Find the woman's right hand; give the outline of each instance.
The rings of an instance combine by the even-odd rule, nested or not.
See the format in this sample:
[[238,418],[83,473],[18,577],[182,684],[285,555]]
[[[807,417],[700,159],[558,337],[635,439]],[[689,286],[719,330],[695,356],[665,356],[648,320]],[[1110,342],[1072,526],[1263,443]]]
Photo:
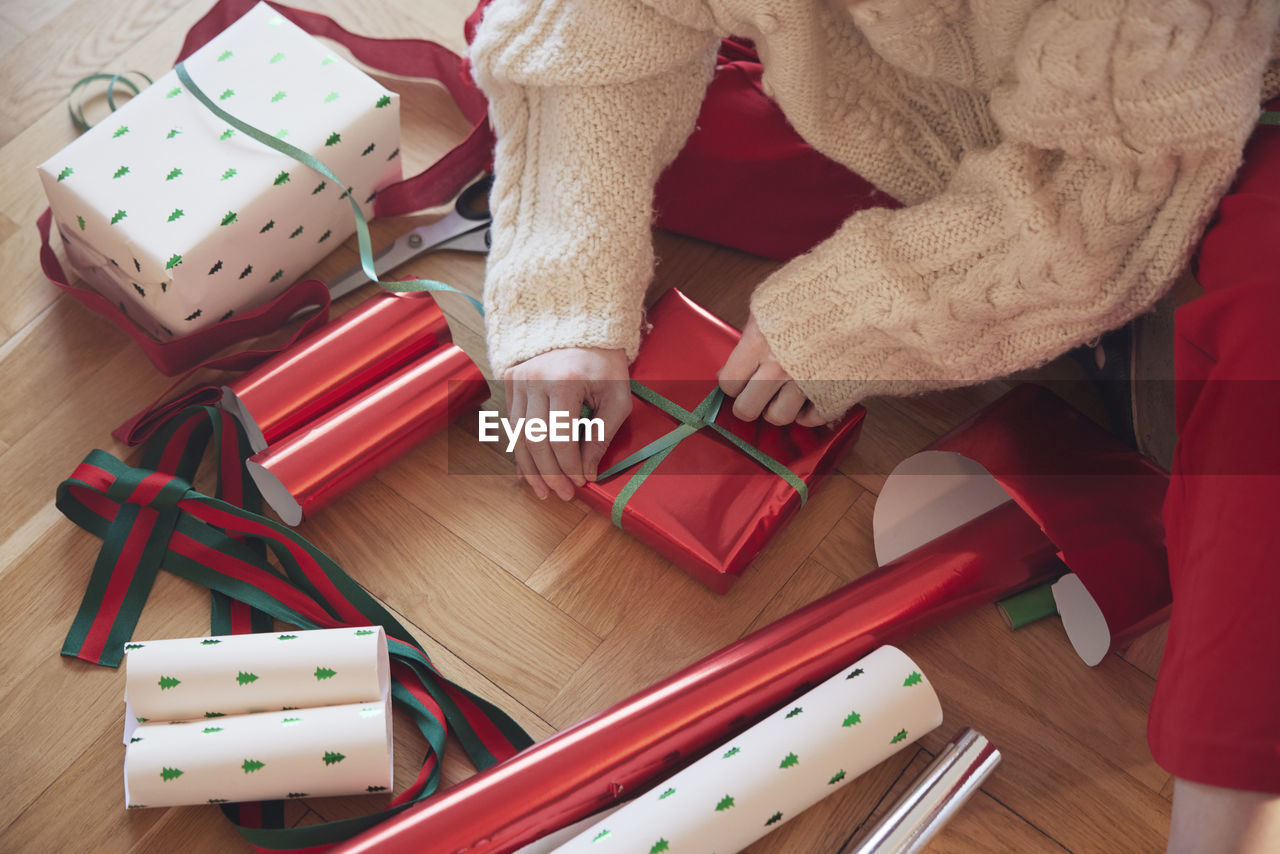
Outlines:
[[522,430],[514,449],[518,476],[524,477],[541,500],[555,492],[562,500],[571,500],[575,487],[596,480],[598,465],[614,435],[630,413],[632,405],[626,354],[622,349],[566,348],[546,352],[509,368],[504,375],[509,420],[514,424],[518,418],[539,418],[549,422],[551,410],[568,412],[570,418],[577,418],[584,403],[604,422],[603,437],[599,440],[589,438],[581,442],[526,441]]

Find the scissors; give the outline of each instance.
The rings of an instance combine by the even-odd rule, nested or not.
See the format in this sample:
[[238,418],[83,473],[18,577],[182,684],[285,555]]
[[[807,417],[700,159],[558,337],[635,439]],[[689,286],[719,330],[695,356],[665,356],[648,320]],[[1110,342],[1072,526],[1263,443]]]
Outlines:
[[[446,249],[466,252],[485,253],[489,250],[491,217],[488,199],[493,180],[492,175],[485,175],[462,190],[456,200],[454,209],[438,221],[414,229],[398,238],[391,244],[373,255],[374,267],[379,276],[422,254]],[[357,265],[332,280],[329,285],[331,296],[335,300],[371,281],[361,266]]]

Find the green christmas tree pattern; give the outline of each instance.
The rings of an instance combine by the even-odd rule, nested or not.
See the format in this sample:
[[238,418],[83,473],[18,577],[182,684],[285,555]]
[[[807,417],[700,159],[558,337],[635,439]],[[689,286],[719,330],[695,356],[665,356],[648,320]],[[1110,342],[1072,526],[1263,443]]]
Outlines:
[[283,269],[278,269],[271,277],[269,280],[269,283],[273,283],[283,277],[284,273]]
[[344,754],[338,752],[326,751],[322,757],[325,765],[328,766],[341,762],[346,758]]
[[310,194],[315,195],[321,192],[325,189],[327,185],[327,181],[322,180]]
[[166,99],[171,99],[182,93],[182,89],[175,86],[169,90],[166,94]]
[[856,668],[847,675],[846,679],[852,679],[857,677],[863,675],[864,670],[860,668]]
[[367,787],[366,788],[366,792],[372,793],[375,792],[384,791],[388,788],[386,786],[376,785],[372,785]]
[[277,639],[283,641],[297,639],[298,636],[293,634],[282,634],[277,637]]
[[143,739],[144,738],[135,736],[136,737],[131,737],[130,742],[131,744],[139,742],[143,740]]
[[784,719],[789,719],[795,717],[799,715],[804,711],[802,707],[797,706],[788,712]]
[[178,129],[174,128],[169,131],[166,136],[166,139],[172,139],[181,133],[182,131]]
[[284,59],[285,58],[285,54],[281,52],[277,52],[268,60],[269,64],[274,64]]
[[331,103],[339,98],[339,93],[335,91],[332,91],[323,99],[325,104]]
[[287,717],[283,718],[281,722],[283,726],[288,727],[302,722],[302,719],[298,717]]
[[861,722],[861,715],[855,711],[851,711],[844,719],[842,723],[842,727],[850,727],[856,725]]
[[317,241],[317,243],[322,243],[326,241],[331,235],[331,230],[326,230]]
[[327,138],[325,142],[325,146],[328,147],[338,144],[341,140],[341,135],[337,132],[332,132]]
[[183,775],[184,772],[177,768],[163,767],[160,773],[163,782],[168,782],[174,780]]
[[129,651],[143,648],[144,645],[140,643],[127,643],[124,647],[125,651]]
[[607,838],[611,835],[611,831],[608,829],[603,829],[593,837],[591,841],[594,843],[599,842]]
[[372,142],[362,151],[361,156],[366,156],[374,151],[377,144]]
[[[167,220],[169,222],[173,222],[185,215],[185,212],[179,208],[175,208],[173,212],[169,216]],[[181,257],[176,255],[173,257]]]
[[735,804],[734,798],[727,794],[719,800],[715,807],[715,811],[720,812],[727,810],[733,807]]
[[236,680],[239,685],[244,686],[252,683],[258,680],[259,678],[256,674],[249,672],[242,671],[237,674]]
[[67,166],[60,171],[57,177],[57,182],[61,182],[72,175],[74,172],[73,167]]
[[229,803],[228,799],[214,798],[207,799],[207,803],[212,804],[220,804]]
[[83,217],[78,215],[77,219],[80,230],[83,231],[86,229],[86,222]]
[[226,141],[230,139],[234,134],[234,129],[228,127],[219,137],[219,141]]
[[217,712],[204,712],[203,714],[205,718],[214,718],[221,717],[225,716],[225,713]]
[[234,90],[228,88],[218,95],[218,101],[224,101],[234,96],[235,94]]
[[355,632],[355,635],[358,637],[368,636],[376,634],[376,630],[372,629],[360,629]]
[[113,175],[113,179],[118,179],[130,173],[130,169],[127,165],[122,165],[117,169]]
[[329,668],[318,666],[314,672],[314,676],[317,681],[320,681],[334,677],[337,672]]
[[233,56],[233,52],[230,50],[225,50],[217,57],[217,62],[221,63]]
[[260,234],[267,232],[274,228],[275,224],[273,219],[267,222],[259,231]]
[[249,774],[258,770],[264,767],[266,763],[253,759],[246,758],[242,764],[241,767],[245,774]]
[[304,227],[300,225],[289,235],[289,239],[293,239],[303,233]]
[[374,707],[364,707],[359,710],[360,716],[366,718],[376,716],[381,713],[381,709]]
[[904,741],[908,736],[906,729],[902,729],[891,739],[890,744],[895,744]]
[[271,103],[277,103],[287,97],[287,92],[280,90],[273,94],[271,98]]
[[905,688],[917,685],[922,682],[922,677],[921,673],[917,671],[913,671],[906,679],[903,684]]
[[293,799],[307,797],[307,793],[303,792],[290,792],[287,796],[288,798]]
[[676,790],[675,788],[668,788],[659,795],[658,799],[660,800],[665,799],[675,794]]
[[783,814],[781,811],[777,811],[765,821],[765,826],[769,826],[777,823],[781,821]]
[[118,138],[128,133],[130,129],[126,126],[122,125],[113,133],[113,138]]
[[223,727],[206,727],[202,729],[202,734],[211,734],[223,731]]
[[275,177],[273,184],[276,186],[280,186],[290,181],[290,175],[288,171],[283,170]]
[[238,173],[235,168],[227,168],[223,173],[220,178],[221,181],[225,181],[231,179],[229,178],[235,177]]
[[[211,646],[220,644],[222,641],[218,639],[204,639],[200,642],[202,646]],[[179,263],[181,263],[180,256],[174,256],[179,258]]]
[[158,683],[161,690],[164,691],[175,687],[180,684],[180,680],[176,678],[168,676],[161,676]]
[[786,757],[785,756],[778,767],[783,769],[797,766],[799,761],[798,756],[794,753],[789,753]]
[[731,748],[723,754],[722,753],[722,758],[726,759],[736,755],[741,752],[739,748],[735,746]]
[[321,63],[322,67],[326,66],[336,61],[336,57],[332,55],[327,55],[322,58]]
[[828,785],[833,785],[846,778],[846,773],[843,769],[840,770],[828,780]]
[[179,168],[175,167],[168,172],[165,178],[166,182],[171,181],[181,176],[184,172]]
[[383,108],[387,106],[391,103],[391,96],[384,94],[379,98],[375,104],[375,108]]
[[651,847],[649,854],[661,854],[668,851],[670,847],[668,841],[663,838],[659,838]]
[[127,212],[120,208],[110,219],[110,224],[115,225],[127,217]]
[[220,225],[225,226],[229,225],[237,221],[238,217],[236,213],[230,210],[221,220]]

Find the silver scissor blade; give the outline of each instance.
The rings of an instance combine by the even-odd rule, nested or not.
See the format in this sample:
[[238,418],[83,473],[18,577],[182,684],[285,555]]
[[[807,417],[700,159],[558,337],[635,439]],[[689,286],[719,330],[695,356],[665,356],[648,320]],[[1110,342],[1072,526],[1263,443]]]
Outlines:
[[[476,232],[483,238],[489,222],[466,219],[456,212],[452,211],[436,222],[416,228],[398,238],[390,245],[374,255],[374,269],[378,276],[401,265],[418,256],[442,247],[449,242]],[[360,264],[330,281],[329,288],[333,300],[339,298],[369,282],[369,278]],[[487,251],[483,249],[465,249],[462,251]]]

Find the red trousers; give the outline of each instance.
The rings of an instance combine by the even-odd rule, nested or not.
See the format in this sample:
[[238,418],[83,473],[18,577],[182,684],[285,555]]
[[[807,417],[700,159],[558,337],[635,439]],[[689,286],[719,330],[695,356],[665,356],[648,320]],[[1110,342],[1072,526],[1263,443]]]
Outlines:
[[1280,127],[1258,127],[1246,150],[1245,164],[1200,247],[1198,275],[1205,293],[1176,314],[1175,366],[1178,443],[1164,513],[1173,598],[1170,630],[1149,720],[1148,737],[1153,754],[1162,767],[1181,778],[1231,788],[1280,792],[1280,444],[1280,272],[1261,249],[1280,237]]

